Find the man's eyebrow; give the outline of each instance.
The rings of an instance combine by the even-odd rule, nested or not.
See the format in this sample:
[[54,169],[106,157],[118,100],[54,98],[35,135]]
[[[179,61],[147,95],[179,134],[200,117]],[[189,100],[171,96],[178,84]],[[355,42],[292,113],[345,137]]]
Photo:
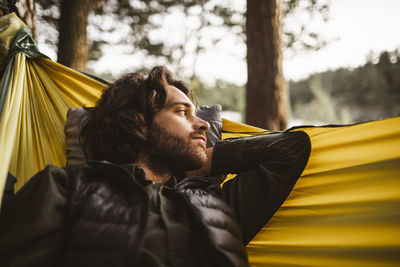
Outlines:
[[173,102],[166,105],[166,107],[171,107],[179,105],[184,105],[186,107],[193,109],[195,109],[195,106],[191,103],[187,102],[175,101],[177,102]]

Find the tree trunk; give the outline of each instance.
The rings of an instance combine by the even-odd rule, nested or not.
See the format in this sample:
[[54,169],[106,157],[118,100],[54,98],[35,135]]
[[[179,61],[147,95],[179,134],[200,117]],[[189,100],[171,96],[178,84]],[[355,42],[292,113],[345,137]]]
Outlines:
[[247,55],[248,77],[247,88],[246,111],[246,123],[255,126],[271,130],[280,130],[286,128],[289,112],[289,102],[286,88],[282,72],[281,31],[281,13],[279,0],[247,0],[246,26],[247,42]]
[[87,29],[88,15],[91,9],[92,0],[62,0],[60,7],[60,17],[58,23],[59,38],[58,49],[58,62],[75,69],[82,71],[86,71],[86,66],[88,59]]
[[17,6],[18,12],[21,18],[25,23],[27,25],[31,32],[32,37],[36,42],[37,40],[37,20],[35,7],[34,2],[34,0],[20,0],[17,4]]

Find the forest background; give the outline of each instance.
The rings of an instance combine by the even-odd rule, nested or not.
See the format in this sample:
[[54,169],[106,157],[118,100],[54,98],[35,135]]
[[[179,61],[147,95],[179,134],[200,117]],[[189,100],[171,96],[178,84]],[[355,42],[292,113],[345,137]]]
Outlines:
[[[282,60],[300,53],[322,49],[336,41],[325,37],[323,33],[316,31],[314,25],[329,22],[331,0],[270,0],[266,1],[246,0],[187,0],[183,1],[165,0],[89,0],[85,1],[71,0],[21,0],[18,9],[31,29],[41,48],[62,64],[111,80],[116,79],[122,73],[145,70],[157,64],[166,65],[196,89],[200,105],[221,104],[226,116],[236,120],[269,129],[276,130],[299,124],[348,124],[400,115],[400,54],[398,50],[373,52],[366,56],[365,65],[345,67],[312,74],[308,77],[296,80],[284,79],[282,71]],[[202,75],[199,63],[207,52],[218,47],[234,57],[247,62],[248,81],[241,82]],[[121,51],[126,57],[108,64],[109,69],[99,71],[99,65],[109,49]],[[227,70],[234,62],[229,59],[226,63]],[[125,69],[120,69],[128,61],[133,63]],[[242,68],[236,77],[247,71]]]

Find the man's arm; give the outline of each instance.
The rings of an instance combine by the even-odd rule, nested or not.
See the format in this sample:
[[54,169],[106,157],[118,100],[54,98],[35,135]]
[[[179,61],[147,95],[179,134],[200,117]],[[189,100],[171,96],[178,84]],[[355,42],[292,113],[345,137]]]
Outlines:
[[60,256],[60,248],[66,222],[66,214],[67,202],[66,198],[68,181],[67,176],[64,170],[53,166],[49,166],[37,174],[12,198],[8,201],[0,214],[0,266],[56,266]]
[[213,151],[211,172],[214,174],[233,173],[238,174],[235,178],[225,183],[222,189],[222,195],[226,202],[234,209],[240,226],[242,230],[244,241],[247,244],[254,236],[266,223],[281,205],[288,195],[307,164],[308,159],[311,149],[311,144],[308,136],[303,132],[291,132],[289,133],[280,133],[226,140],[217,143]]

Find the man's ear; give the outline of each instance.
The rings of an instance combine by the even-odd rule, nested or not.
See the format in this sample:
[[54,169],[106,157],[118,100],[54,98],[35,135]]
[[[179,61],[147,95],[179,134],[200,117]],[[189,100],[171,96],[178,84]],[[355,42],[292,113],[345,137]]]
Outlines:
[[155,99],[157,94],[158,93],[154,90],[153,89],[150,95],[150,99],[149,97],[151,106],[153,109],[155,106]]

